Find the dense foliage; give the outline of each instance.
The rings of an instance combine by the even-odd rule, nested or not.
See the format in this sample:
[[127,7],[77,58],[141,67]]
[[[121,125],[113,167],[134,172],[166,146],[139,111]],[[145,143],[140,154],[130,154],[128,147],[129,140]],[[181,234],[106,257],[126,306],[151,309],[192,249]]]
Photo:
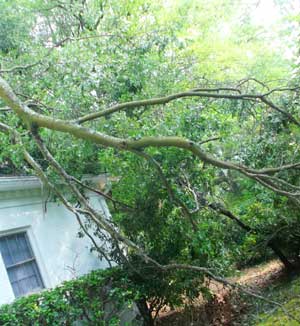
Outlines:
[[[186,268],[191,265],[205,268],[223,276],[243,266],[277,255],[289,269],[300,255],[299,192],[300,133],[298,120],[300,112],[297,62],[294,29],[298,28],[299,18],[293,11],[293,1],[274,2],[270,8],[278,19],[265,24],[259,21],[259,8],[250,1],[219,0],[207,1],[57,1],[0,1],[0,75],[9,82],[19,99],[33,112],[51,118],[67,120],[77,128],[73,134],[66,126],[57,127],[53,121],[47,125],[10,110],[17,107],[2,94],[0,122],[9,126],[10,132],[3,124],[0,136],[0,174],[36,174],[55,186],[59,182],[66,183],[81,208],[88,206],[62,171],[79,179],[86,174],[109,173],[112,181],[111,192],[107,197],[112,214],[112,221],[109,227],[93,217],[96,213],[84,214],[81,234],[110,240],[109,250],[97,247],[100,256],[119,263],[132,281],[142,290],[144,300],[154,304],[149,309],[158,309],[165,304],[180,305],[184,295],[192,299],[201,292],[209,296],[203,283],[204,273]],[[128,105],[107,114],[107,109],[121,103],[165,96],[190,89],[190,96],[152,105]],[[162,265],[180,264],[181,268],[165,270],[149,263],[149,257]],[[172,136],[179,137],[171,145],[158,143]],[[98,119],[79,120],[87,115],[101,112]],[[29,162],[27,152],[42,169],[43,174]],[[284,167],[263,175],[263,168]],[[45,145],[58,164],[49,158],[41,143]],[[98,142],[91,138],[96,132],[104,138]],[[190,141],[189,145],[179,146],[179,138]],[[54,196],[61,200],[58,190],[53,189]],[[203,154],[195,155],[194,146]],[[123,256],[123,244],[129,249]],[[140,141],[145,141],[145,145],[135,146]],[[77,132],[83,123],[86,128]],[[83,192],[83,184],[78,189]]]
[[[50,290],[46,290],[38,294],[33,294],[16,300],[13,304],[0,306],[0,325],[5,326],[29,326],[54,325],[52,326],[73,325],[76,321],[84,325],[107,326],[118,326],[120,321],[117,313],[127,308],[130,308],[133,302],[138,299],[138,292],[135,292],[134,287],[119,269],[111,269],[104,271],[94,271],[87,275],[74,280],[65,282],[57,288]],[[106,307],[110,302],[114,302],[114,307],[110,310]]]

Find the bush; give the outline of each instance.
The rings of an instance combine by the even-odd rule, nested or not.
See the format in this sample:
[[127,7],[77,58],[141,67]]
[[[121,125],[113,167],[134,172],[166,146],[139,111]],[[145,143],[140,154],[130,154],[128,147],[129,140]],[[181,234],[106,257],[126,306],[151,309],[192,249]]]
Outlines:
[[81,325],[109,326],[120,325],[118,320],[110,311],[110,316],[104,312],[104,307],[107,302],[112,301],[114,302],[115,309],[121,308],[126,304],[130,306],[133,300],[138,298],[130,283],[119,268],[113,268],[106,270],[91,271],[93,272],[77,279],[65,282],[60,286],[50,290],[46,290],[38,294],[34,294],[20,298],[11,304],[0,306],[0,325],[11,326],[32,326],[49,325],[54,326],[71,325],[76,321],[81,321]]

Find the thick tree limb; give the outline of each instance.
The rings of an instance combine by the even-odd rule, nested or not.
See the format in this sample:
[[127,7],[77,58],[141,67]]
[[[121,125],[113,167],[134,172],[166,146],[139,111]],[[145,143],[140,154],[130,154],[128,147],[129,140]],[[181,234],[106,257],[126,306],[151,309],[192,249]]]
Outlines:
[[[211,90],[204,89],[206,90],[206,92],[198,91],[198,89],[193,90],[174,94],[163,97],[129,102],[127,102],[115,105],[107,109],[93,113],[88,114],[74,121],[80,124],[103,117],[108,116],[112,114],[123,110],[134,109],[141,107],[160,105],[166,104],[177,99],[197,97],[200,98],[226,99],[235,100],[257,100],[265,104],[271,108],[279,112],[288,118],[292,122],[299,126],[300,126],[300,122],[295,118],[288,112],[280,108],[266,98],[267,94],[271,94],[271,91],[265,94],[224,94],[219,92],[215,93]],[[221,88],[217,90],[223,90]]]
[[3,112],[8,112],[12,111],[12,109],[8,107],[2,107],[4,108],[0,108],[0,113]]
[[28,126],[29,130],[32,127],[42,127],[66,133],[82,139],[88,140],[103,146],[116,148],[121,150],[134,151],[141,150],[148,147],[175,147],[187,150],[193,153],[199,159],[204,162],[220,168],[235,170],[254,180],[258,181],[262,184],[284,196],[293,197],[298,196],[298,193],[290,193],[272,186],[267,181],[253,175],[261,174],[274,173],[285,169],[298,168],[300,163],[291,164],[275,168],[268,168],[257,170],[248,167],[241,164],[237,164],[232,162],[220,160],[203,151],[198,144],[186,138],[176,137],[144,137],[138,140],[113,137],[79,125],[74,123],[59,119],[55,119],[38,113],[23,105],[8,84],[0,77],[0,96]]

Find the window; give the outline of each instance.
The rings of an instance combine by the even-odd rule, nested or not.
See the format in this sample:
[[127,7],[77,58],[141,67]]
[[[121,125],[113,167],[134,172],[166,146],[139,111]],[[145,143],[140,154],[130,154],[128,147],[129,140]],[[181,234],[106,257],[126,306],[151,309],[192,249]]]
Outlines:
[[33,253],[26,232],[0,237],[0,249],[8,275],[11,284],[16,298],[32,292],[36,292],[44,287],[40,273]]

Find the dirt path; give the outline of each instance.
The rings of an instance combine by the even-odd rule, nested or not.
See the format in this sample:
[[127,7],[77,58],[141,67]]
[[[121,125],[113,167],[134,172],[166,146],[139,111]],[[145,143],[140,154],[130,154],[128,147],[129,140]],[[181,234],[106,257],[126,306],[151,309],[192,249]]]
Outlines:
[[238,277],[230,279],[240,284],[260,289],[264,288],[277,279],[283,274],[283,266],[278,260],[274,260],[262,265],[250,268],[243,270],[242,275]]
[[[230,291],[221,284],[216,282],[210,282],[209,286],[214,296],[212,301],[208,303],[204,301],[201,297],[194,301],[192,305],[187,305],[186,309],[169,310],[167,309],[161,313],[159,318],[156,323],[157,326],[219,326],[232,326],[232,321],[237,314],[241,314],[245,308],[241,302],[237,305],[231,302],[231,296]],[[259,290],[265,288],[283,275],[283,266],[279,261],[274,260],[264,264],[243,270],[240,276],[229,279],[232,282],[236,282],[240,284],[251,288],[254,290]]]

